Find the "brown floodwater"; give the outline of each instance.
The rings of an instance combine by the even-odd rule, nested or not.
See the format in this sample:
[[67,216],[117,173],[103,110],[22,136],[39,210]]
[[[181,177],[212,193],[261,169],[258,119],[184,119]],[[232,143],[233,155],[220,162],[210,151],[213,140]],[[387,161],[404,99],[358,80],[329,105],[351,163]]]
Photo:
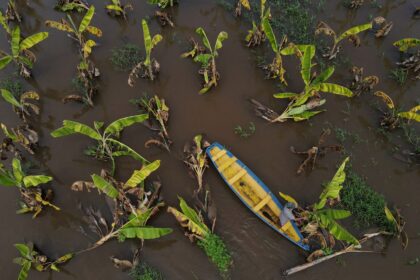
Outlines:
[[[56,0],[33,0],[28,8],[22,0],[19,4],[24,20],[21,26],[25,35],[47,29],[51,36],[36,49],[37,59],[34,69],[34,77],[25,84],[25,88],[37,90],[41,95],[41,116],[33,123],[40,134],[40,149],[34,158],[28,157],[38,168],[34,170],[55,176],[51,187],[55,193],[54,203],[63,209],[59,212],[47,210],[35,220],[29,215],[16,215],[18,194],[15,188],[1,188],[0,279],[16,279],[20,268],[11,261],[18,254],[12,244],[32,240],[39,249],[52,258],[85,248],[95,240],[80,233],[83,213],[77,205],[89,205],[106,210],[105,200],[96,193],[74,193],[69,188],[73,181],[86,179],[105,165],[83,155],[84,148],[91,143],[86,137],[76,136],[53,139],[49,133],[67,119],[90,124],[95,120],[111,121],[138,112],[128,101],[145,93],[157,94],[166,100],[171,109],[169,132],[174,142],[171,154],[154,147],[146,149],[143,144],[152,134],[145,126],[135,125],[123,131],[122,140],[150,160],[162,159],[162,166],[154,176],[159,176],[163,185],[162,195],[168,205],[177,205],[177,195],[190,199],[195,183],[181,160],[183,145],[198,133],[204,133],[209,141],[218,141],[226,146],[247,165],[276,193],[282,190],[304,203],[315,202],[322,189],[321,184],[331,178],[344,155],[332,152],[320,161],[313,172],[297,176],[295,172],[302,158],[291,153],[289,149],[292,145],[301,151],[315,144],[323,128],[339,127],[358,135],[361,141],[346,140],[344,144],[351,157],[352,167],[377,191],[385,196],[390,205],[399,205],[407,222],[406,230],[410,240],[408,248],[403,251],[398,240],[392,239],[383,254],[351,254],[343,256],[340,262],[330,261],[290,277],[296,279],[420,279],[420,265],[407,265],[408,261],[420,256],[420,165],[409,165],[397,159],[391,142],[377,132],[379,113],[371,105],[375,99],[369,95],[348,99],[327,95],[326,112],[307,122],[298,123],[270,124],[255,116],[248,100],[254,98],[279,110],[285,106],[285,102],[275,100],[271,95],[279,90],[274,81],[265,80],[263,72],[257,66],[255,54],[245,47],[243,39],[250,23],[235,18],[215,1],[183,0],[174,10],[175,29],[161,28],[153,18],[150,25],[152,34],[161,33],[165,40],[155,48],[154,55],[162,65],[158,81],[138,80],[134,88],[127,86],[127,73],[114,71],[109,59],[111,50],[128,42],[142,46],[141,19],[152,15],[154,8],[141,1],[135,4],[127,23],[109,17],[103,9],[103,0],[88,1],[98,8],[92,23],[105,31],[94,51],[93,59],[101,71],[100,92],[95,99],[95,108],[88,108],[78,104],[62,104],[61,98],[72,92],[71,83],[78,60],[76,46],[64,33],[46,28],[43,22],[48,19],[58,20],[65,15],[52,9]],[[218,213],[216,232],[224,239],[233,256],[232,279],[280,279],[282,271],[305,261],[305,253],[268,227],[250,212],[227,187],[214,169],[210,168],[204,177],[211,189]],[[355,12],[349,12],[340,1],[329,1],[320,17],[333,27],[341,31],[350,26],[367,22],[373,16],[381,15],[394,22],[394,28],[386,39],[376,40],[372,34],[362,34],[362,46],[357,49],[346,43],[341,54],[349,60],[350,64],[364,67],[366,75],[377,75],[381,82],[377,88],[388,93],[398,105],[407,109],[419,103],[419,82],[409,81],[402,87],[388,77],[400,55],[391,43],[405,37],[420,36],[419,22],[410,18],[416,1],[383,1],[380,9],[369,4]],[[164,238],[146,242],[140,258],[161,271],[167,279],[219,279],[218,273],[202,251],[187,239],[173,217],[163,211],[150,221],[153,226],[173,227],[174,232]],[[113,267],[109,257],[130,258],[140,241],[112,241],[97,249],[79,256],[62,266],[62,273],[40,273],[32,270],[28,279],[129,279],[128,274]],[[197,26],[203,26],[212,42],[220,30],[228,32],[229,38],[224,44],[217,62],[221,78],[219,86],[203,96],[199,96],[200,83],[197,64],[179,57],[189,46],[188,40]],[[287,59],[289,91],[298,91],[301,87],[297,60]],[[10,126],[20,122],[6,102],[0,102],[0,121]],[[117,175],[122,181],[139,165],[129,159],[120,159]],[[235,125],[246,126],[250,121],[256,124],[256,133],[245,140],[234,133]],[[349,65],[343,65],[332,79],[336,82],[349,83]],[[0,81],[15,70],[10,66],[0,73]],[[3,32],[0,38],[0,48],[8,47]],[[331,143],[338,143],[333,134],[327,139]],[[394,136],[396,142],[402,142],[397,131]],[[0,6],[5,9],[6,1],[1,0]],[[419,124],[412,125],[419,133]]]

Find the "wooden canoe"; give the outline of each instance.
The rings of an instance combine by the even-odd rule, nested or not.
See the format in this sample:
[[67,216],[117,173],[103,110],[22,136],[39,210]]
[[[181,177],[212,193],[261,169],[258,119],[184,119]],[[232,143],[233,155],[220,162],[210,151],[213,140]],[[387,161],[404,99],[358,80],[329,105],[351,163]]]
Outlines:
[[303,236],[293,221],[288,221],[284,226],[280,226],[279,219],[283,206],[277,198],[259,178],[244,164],[239,160],[229,151],[220,144],[216,142],[207,148],[206,152],[219,173],[230,188],[252,212],[273,229],[292,242],[301,248],[307,251],[309,250],[309,246],[303,243]]

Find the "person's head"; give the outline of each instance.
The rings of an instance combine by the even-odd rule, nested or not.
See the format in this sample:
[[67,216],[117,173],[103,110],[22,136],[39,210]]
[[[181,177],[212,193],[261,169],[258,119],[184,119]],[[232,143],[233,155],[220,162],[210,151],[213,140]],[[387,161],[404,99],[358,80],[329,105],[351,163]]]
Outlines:
[[292,210],[297,207],[296,206],[295,204],[291,202],[287,202],[285,205],[285,207],[291,210]]

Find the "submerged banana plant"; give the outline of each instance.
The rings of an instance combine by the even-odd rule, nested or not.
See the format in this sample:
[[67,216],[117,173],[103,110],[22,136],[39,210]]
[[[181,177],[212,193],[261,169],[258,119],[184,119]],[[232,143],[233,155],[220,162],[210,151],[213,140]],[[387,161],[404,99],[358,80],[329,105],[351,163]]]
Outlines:
[[74,255],[71,253],[66,254],[60,257],[55,260],[49,260],[46,256],[41,253],[35,248],[33,243],[19,243],[14,245],[20,254],[20,257],[14,258],[13,262],[21,266],[21,269],[18,276],[18,280],[27,280],[30,269],[32,268],[40,272],[49,271],[54,271],[59,272],[60,270],[58,266],[65,263],[72,259]]
[[6,153],[12,153],[16,158],[21,158],[21,151],[16,146],[20,146],[23,148],[29,153],[33,155],[38,144],[39,138],[37,132],[31,129],[28,124],[24,125],[20,125],[16,127],[9,129],[5,124],[1,123],[0,124],[3,133],[5,137],[2,142],[0,148],[0,159],[3,160],[7,159]]
[[58,1],[55,7],[58,10],[64,12],[76,11],[80,13],[81,13],[89,9],[89,4],[86,2],[82,0],[58,0]]
[[35,115],[39,115],[39,107],[31,102],[28,101],[32,100],[36,100],[35,101],[39,100],[39,94],[33,91],[28,91],[23,93],[17,98],[9,91],[6,89],[0,89],[1,95],[5,101],[12,105],[14,110],[18,115],[26,124],[27,118],[31,116],[31,110]]
[[144,164],[139,170],[135,170],[126,182],[119,182],[103,170],[100,175],[95,174],[91,175],[92,181],[78,181],[73,183],[72,190],[77,191],[96,189],[107,196],[107,200],[110,201],[109,208],[113,215],[112,223],[108,223],[101,213],[90,208],[85,209],[87,215],[85,219],[89,223],[89,228],[97,234],[100,238],[95,243],[84,251],[88,251],[97,248],[110,240],[115,238],[121,241],[128,239],[139,239],[143,242],[145,240],[158,238],[167,235],[173,231],[169,228],[161,228],[149,226],[147,224],[150,218],[159,211],[160,207],[165,206],[159,197],[160,187],[160,182],[154,182],[151,189],[145,186],[145,181],[151,173],[157,170],[161,162],[157,160],[149,164]]
[[287,85],[287,82],[285,78],[285,73],[286,71],[283,66],[283,61],[281,51],[285,46],[287,42],[287,37],[284,35],[279,45],[278,43],[270,23],[268,19],[265,19],[262,24],[262,30],[264,30],[265,35],[268,39],[271,47],[275,55],[272,63],[268,65],[263,67],[267,72],[267,78],[274,79],[279,77],[280,82]]
[[123,129],[137,123],[141,123],[149,118],[147,114],[141,114],[127,117],[116,120],[103,129],[104,123],[95,121],[94,124],[94,129],[84,124],[75,121],[65,120],[63,122],[63,126],[53,131],[50,135],[56,138],[67,136],[73,134],[82,134],[96,141],[96,146],[90,147],[86,150],[86,154],[88,155],[104,161],[111,161],[112,165],[111,174],[113,175],[115,171],[115,158],[122,156],[129,156],[144,163],[148,162],[147,160],[131,148],[118,140]]
[[193,50],[190,51],[181,55],[182,57],[186,57],[190,56],[197,62],[201,64],[201,68],[199,74],[203,75],[204,81],[203,88],[198,92],[201,94],[208,92],[212,87],[216,87],[220,76],[217,71],[216,64],[216,59],[218,56],[218,50],[223,47],[223,41],[228,38],[228,34],[224,31],[221,31],[218,35],[213,48],[203,28],[200,27],[196,29],[196,33],[199,34],[205,47],[205,51],[201,52],[199,46],[194,46]]
[[9,29],[8,25],[3,25],[3,26],[10,37],[10,46],[11,52],[10,54],[4,51],[0,50],[0,70],[4,68],[13,61],[18,65],[20,75],[27,79],[32,75],[31,70],[35,61],[36,61],[36,57],[34,53],[30,51],[31,48],[48,38],[48,32],[41,32],[37,33],[25,38],[22,38],[20,28],[19,26],[14,27],[13,29]]
[[173,215],[185,231],[185,235],[189,238],[191,242],[196,241],[197,245],[204,250],[209,259],[214,263],[222,274],[226,274],[233,263],[231,255],[222,239],[217,235],[207,226],[201,213],[190,207],[183,198],[179,197],[180,202],[179,204],[180,210],[169,206],[167,211]]
[[[15,0],[9,0],[8,2],[6,11],[4,16],[6,21],[8,22],[15,21],[19,23],[21,23],[22,19],[17,9]],[[0,17],[2,17],[1,14]]]
[[52,198],[52,190],[48,190],[45,194],[39,186],[52,181],[53,177],[42,175],[28,175],[23,171],[20,160],[15,157],[12,162],[12,171],[6,170],[2,164],[0,164],[0,185],[7,187],[17,187],[21,196],[20,209],[16,212],[19,214],[33,212],[33,218],[37,217],[46,206],[50,207],[58,211],[61,209],[50,202]]
[[162,35],[157,34],[152,37],[146,20],[143,19],[142,22],[143,36],[145,51],[145,59],[139,63],[132,69],[128,79],[128,83],[132,88],[134,85],[135,79],[140,76],[143,78],[147,78],[153,81],[156,77],[160,70],[160,66],[156,59],[152,58],[151,55],[152,51],[157,44],[163,39]]
[[251,8],[250,5],[249,0],[238,0],[236,5],[235,12],[236,17],[240,17],[242,13],[242,7],[243,7],[248,10],[252,9]]
[[420,122],[420,109],[420,105],[415,106],[407,111],[399,111],[395,106],[393,101],[390,96],[385,93],[381,91],[378,91],[373,94],[380,98],[385,104],[387,108],[387,111],[379,110],[383,113],[380,123],[381,126],[389,130],[392,130],[401,126],[401,121],[404,119],[408,121],[414,120],[412,121]]
[[133,6],[131,4],[127,4],[123,5],[120,0],[111,0],[111,4],[106,5],[106,7],[108,14],[109,14],[116,17],[123,17],[125,20],[127,17],[127,10],[133,10]]
[[147,0],[148,3],[153,5],[157,5],[159,8],[164,9],[168,7],[172,7],[178,2],[175,0]]
[[289,46],[281,50],[281,55],[290,55],[295,54],[300,58],[301,64],[301,76],[306,88],[300,93],[285,92],[274,94],[274,98],[285,99],[289,99],[290,101],[286,109],[279,115],[270,109],[267,108],[257,102],[252,102],[255,104],[257,113],[263,118],[271,122],[284,122],[291,118],[296,122],[306,120],[324,111],[315,111],[314,109],[323,105],[327,101],[321,98],[320,92],[330,93],[351,98],[353,95],[352,91],[343,86],[327,82],[334,72],[334,67],[332,66],[323,71],[322,73],[316,76],[312,74],[312,69],[313,65],[312,60],[315,55],[315,46],[311,45],[296,45],[290,44]]
[[252,23],[252,29],[248,31],[248,33],[245,39],[248,47],[252,47],[260,45],[265,39],[266,34],[265,33],[264,26],[263,26],[265,22],[269,22],[269,21],[271,17],[271,12],[269,6],[267,9],[266,4],[267,0],[260,0],[260,12],[259,21],[258,25],[254,20]]
[[394,42],[393,46],[397,47],[402,54],[402,60],[399,62],[397,64],[400,69],[406,73],[412,73],[415,79],[420,80],[420,39],[414,38],[405,38]]
[[368,93],[372,91],[375,86],[379,83],[379,78],[374,75],[366,76],[366,78],[363,74],[364,70],[363,67],[361,67],[353,66],[351,70],[352,74],[354,75],[353,80],[350,86],[350,88],[353,92],[355,96],[358,96],[364,93]]
[[328,47],[327,52],[322,55],[330,60],[335,59],[341,48],[339,43],[346,39],[347,39],[353,43],[356,47],[360,46],[360,39],[357,34],[367,30],[372,29],[372,23],[363,24],[361,25],[355,26],[338,35],[331,27],[324,22],[321,21],[317,27],[315,35],[324,34],[333,38],[333,43],[331,47]]

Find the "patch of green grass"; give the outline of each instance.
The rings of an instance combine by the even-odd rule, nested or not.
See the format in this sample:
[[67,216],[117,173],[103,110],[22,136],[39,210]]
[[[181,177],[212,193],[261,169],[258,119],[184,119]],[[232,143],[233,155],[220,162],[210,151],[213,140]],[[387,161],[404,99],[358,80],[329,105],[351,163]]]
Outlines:
[[341,143],[344,143],[346,140],[351,139],[353,143],[358,144],[364,142],[366,142],[366,140],[362,139],[359,134],[355,133],[353,133],[345,129],[337,127],[334,127],[334,131],[336,139]]
[[403,130],[405,139],[413,148],[415,153],[420,153],[420,137],[417,130],[411,126],[405,123],[401,124],[401,126]]
[[206,254],[217,267],[221,273],[227,273],[232,263],[232,259],[231,255],[222,239],[218,236],[214,234],[210,234],[206,239],[197,241],[198,246],[204,250]]
[[123,47],[113,49],[111,52],[111,57],[110,59],[112,63],[116,70],[121,71],[128,71],[132,69],[137,64],[142,61],[142,57],[140,48],[136,45],[132,44],[126,44],[122,46]]
[[250,122],[248,126],[249,127],[243,127],[239,125],[234,128],[234,132],[242,138],[248,138],[254,134],[256,130],[255,124],[252,122]]
[[404,85],[407,80],[408,74],[409,73],[405,70],[401,68],[396,68],[390,72],[390,77],[396,81],[399,85]]
[[24,92],[23,85],[19,80],[11,78],[5,78],[4,80],[0,81],[0,87],[1,89],[5,89],[11,92],[14,96],[18,97],[19,96]]
[[378,193],[367,184],[365,180],[349,169],[346,171],[347,175],[340,194],[341,198],[341,202],[345,208],[351,212],[355,219],[356,226],[360,228],[366,228],[376,226],[382,229],[392,232],[396,229],[394,226],[387,218],[384,210],[386,205],[386,201],[382,195]]
[[164,278],[162,274],[154,268],[144,263],[142,263],[132,268],[129,274],[134,280],[163,280]]

